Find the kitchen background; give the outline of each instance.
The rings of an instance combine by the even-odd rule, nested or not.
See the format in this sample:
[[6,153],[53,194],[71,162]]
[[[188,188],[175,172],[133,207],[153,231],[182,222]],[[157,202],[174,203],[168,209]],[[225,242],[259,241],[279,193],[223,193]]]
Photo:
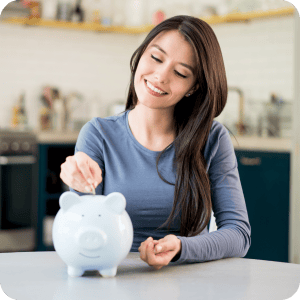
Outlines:
[[[24,93],[26,111],[30,128],[41,129],[40,118],[43,103],[41,99],[44,87],[49,86],[59,89],[61,98],[75,92],[81,95],[81,101],[73,101],[73,124],[69,124],[70,129],[75,128],[95,116],[104,117],[112,113],[112,105],[116,103],[125,103],[129,80],[129,63],[131,55],[147,34],[126,34],[73,30],[34,26],[16,26],[1,22],[0,29],[0,80],[1,84],[0,93],[0,127],[11,126],[13,118],[13,108],[19,101],[20,95]],[[264,104],[269,102],[273,93],[280,99],[288,103],[293,103],[294,18],[290,15],[285,17],[212,25],[220,43],[224,58],[229,86],[241,89],[244,95],[245,107],[245,119],[250,133],[257,133],[260,122],[259,118],[266,113]],[[187,0],[183,2],[174,0],[164,1],[129,0],[122,2],[125,8],[133,3],[139,4],[138,14],[144,14],[143,18],[135,20],[137,25],[151,24],[151,15],[157,10],[162,9],[167,16],[183,13],[199,16],[204,14],[208,15],[214,12],[227,13],[231,11],[245,11],[291,7],[290,3],[282,0],[270,1],[248,1],[213,1]],[[237,122],[239,106],[238,94],[230,90],[227,107],[219,118],[234,134],[237,130],[233,124]],[[88,8],[86,15],[86,22],[93,21],[90,11],[106,9],[105,1],[88,1],[82,0],[82,9]],[[291,125],[289,117],[291,106],[287,104],[282,110],[284,120],[281,135],[288,138],[291,134]],[[112,24],[115,16],[121,18],[114,13],[121,1],[111,1],[111,14],[107,14]],[[123,24],[135,17],[124,9]],[[10,9],[5,9],[1,16],[2,20],[11,16]],[[59,1],[71,4],[76,1]],[[58,1],[48,0],[54,3]],[[48,13],[44,8],[44,14]]]
[[[289,216],[290,204],[290,171],[292,142],[292,109],[296,94],[295,75],[295,57],[296,11],[291,3],[281,0],[187,0],[183,1],[171,0],[110,0],[46,0],[35,1],[12,1],[3,11],[0,18],[0,131],[15,129],[19,131],[25,129],[36,134],[39,153],[38,166],[38,184],[36,222],[37,234],[30,232],[21,239],[12,236],[13,229],[7,228],[5,237],[1,235],[1,215],[0,220],[0,251],[25,251],[32,248],[21,247],[27,238],[37,245],[34,250],[51,250],[51,226],[58,207],[60,193],[68,189],[59,180],[59,168],[65,157],[73,153],[77,135],[82,125],[95,116],[105,117],[124,110],[130,76],[130,58],[151,27],[167,17],[180,14],[188,14],[209,20],[221,46],[225,64],[229,89],[227,106],[217,119],[229,128],[238,140],[239,146],[233,140],[239,165],[239,170],[252,228],[252,245],[248,257],[267,260],[300,262],[299,256],[291,251]],[[236,22],[225,22],[222,18],[233,19],[237,16]],[[255,12],[265,17],[256,18]],[[90,30],[99,25],[100,30]],[[278,240],[282,241],[282,246],[278,247]],[[12,206],[12,213],[17,209]],[[13,184],[7,188],[14,189]]]

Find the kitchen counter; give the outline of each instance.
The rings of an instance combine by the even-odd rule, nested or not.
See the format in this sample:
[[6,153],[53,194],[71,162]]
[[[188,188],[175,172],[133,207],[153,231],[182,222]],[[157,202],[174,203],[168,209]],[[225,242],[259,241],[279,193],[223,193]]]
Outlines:
[[290,152],[292,148],[292,139],[286,138],[266,138],[255,136],[236,136],[235,138],[231,137],[232,142],[236,150],[243,150],[260,151],[283,152]]
[[47,252],[0,253],[0,279],[1,287],[6,294],[13,299],[31,300],[36,299],[52,300],[65,299],[79,300],[84,299],[125,299],[132,300],[137,299],[141,300],[158,299],[192,299],[229,300],[276,299],[281,300],[290,298],[299,289],[300,275],[300,266],[295,264],[240,258],[228,258],[210,262],[167,266],[158,271],[148,265],[139,258],[139,253],[129,253],[126,259],[119,265],[116,276],[112,278],[104,278],[96,271],[88,271],[81,277],[73,278],[68,276],[66,264],[58,257],[57,252]]
[[79,132],[69,131],[60,132],[48,131],[36,131],[35,133],[37,137],[39,145],[40,144],[75,144],[78,137]]
[[[235,138],[231,135],[231,139],[235,149],[238,150],[266,151],[286,152],[290,152],[292,147],[292,139],[286,138],[266,138],[254,136],[240,136],[236,135]],[[59,133],[61,132],[43,131],[45,132],[34,132],[37,134],[38,142],[41,144],[75,144],[78,136],[79,132],[68,131]]]

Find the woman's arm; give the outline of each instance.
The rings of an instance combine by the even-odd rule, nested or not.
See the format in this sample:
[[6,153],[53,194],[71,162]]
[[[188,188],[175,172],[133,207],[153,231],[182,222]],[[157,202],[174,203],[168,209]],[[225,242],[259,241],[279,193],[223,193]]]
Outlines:
[[251,241],[250,237],[251,231],[249,220],[237,166],[237,162],[233,146],[228,132],[222,124],[218,123],[216,125],[212,133],[205,151],[206,160],[208,164],[208,172],[211,184],[211,191],[213,212],[216,219],[218,230],[211,233],[203,234],[193,237],[185,237],[177,236],[181,241],[181,254],[176,263],[186,263],[207,261],[230,257],[244,257],[249,249]]
[[[80,151],[86,154],[94,161],[98,164],[102,172],[102,176],[104,179],[105,172],[103,156],[103,140],[96,117],[83,126],[78,136],[75,148],[75,154]],[[96,194],[101,195],[103,194],[103,180],[96,188]],[[70,190],[80,195],[84,195],[87,193],[81,193],[71,188]]]

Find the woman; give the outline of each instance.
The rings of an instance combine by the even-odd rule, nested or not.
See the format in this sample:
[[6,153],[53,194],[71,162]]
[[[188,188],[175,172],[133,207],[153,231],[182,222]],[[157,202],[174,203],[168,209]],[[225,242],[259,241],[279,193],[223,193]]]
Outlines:
[[[125,112],[120,115],[106,118],[94,118],[82,128],[77,141],[74,156],[68,157],[61,167],[61,178],[74,192],[81,193],[91,192],[91,186],[96,188],[96,193],[106,195],[112,192],[121,192],[127,200],[126,209],[131,218],[134,229],[134,239],[131,251],[139,251],[141,259],[157,269],[172,263],[197,262],[220,259],[227,257],[244,257],[250,246],[250,226],[237,168],[237,163],[230,137],[225,127],[213,119],[223,111],[227,98],[227,84],[224,64],[219,44],[211,27],[202,20],[188,16],[176,16],[161,23],[152,30],[131,58],[131,79]],[[216,232],[208,233],[207,227],[211,214],[213,209],[218,228]]]

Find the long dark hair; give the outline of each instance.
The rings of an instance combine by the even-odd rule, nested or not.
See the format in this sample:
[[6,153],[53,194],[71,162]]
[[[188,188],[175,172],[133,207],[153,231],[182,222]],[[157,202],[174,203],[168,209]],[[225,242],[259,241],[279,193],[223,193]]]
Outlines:
[[[192,46],[196,55],[196,81],[197,89],[189,98],[183,97],[176,105],[174,109],[174,118],[176,129],[176,137],[174,141],[175,151],[174,165],[176,169],[176,177],[173,208],[166,222],[162,226],[169,225],[181,211],[180,236],[194,236],[199,234],[209,223],[212,208],[210,182],[206,169],[206,162],[204,158],[204,150],[212,124],[214,118],[220,115],[225,106],[227,99],[227,82],[224,63],[220,47],[215,34],[212,29],[207,23],[200,19],[189,16],[175,16],[162,22],[152,29],[143,42],[130,58],[131,76],[126,106],[126,111],[134,108],[138,102],[134,87],[134,78],[140,59],[150,42],[162,31],[178,30]],[[158,163],[161,156],[165,151],[167,147],[157,156],[156,166],[159,176],[166,183],[174,185],[163,178],[158,170]]]

